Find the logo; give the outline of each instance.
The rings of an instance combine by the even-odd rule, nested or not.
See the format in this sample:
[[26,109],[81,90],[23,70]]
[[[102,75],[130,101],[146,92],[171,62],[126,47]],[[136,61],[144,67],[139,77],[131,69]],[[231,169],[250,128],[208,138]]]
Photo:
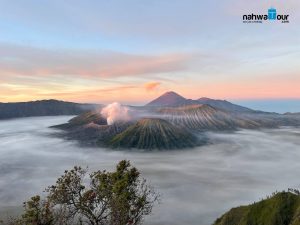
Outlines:
[[278,21],[282,23],[289,23],[289,15],[287,14],[277,14],[277,10],[276,9],[271,7],[271,8],[268,9],[268,14],[254,14],[254,13],[246,15],[243,15],[243,23],[263,23],[263,21]]
[[271,20],[276,20],[276,9],[272,8],[271,8],[269,9],[268,10],[268,19]]

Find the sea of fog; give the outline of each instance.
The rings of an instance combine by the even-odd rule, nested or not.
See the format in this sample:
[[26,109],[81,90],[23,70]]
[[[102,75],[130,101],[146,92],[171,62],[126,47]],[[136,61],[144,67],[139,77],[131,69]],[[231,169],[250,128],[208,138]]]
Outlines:
[[60,132],[47,127],[65,122],[72,117],[66,116],[57,117],[40,117],[0,121],[0,209],[1,213],[14,209],[31,196],[37,194],[42,194],[45,187],[54,183],[57,177],[61,175],[65,169],[70,169],[75,165],[88,166],[90,170],[107,169],[113,169],[115,164],[122,159],[127,159],[142,172],[143,176],[161,193],[162,203],[154,208],[153,216],[146,218],[146,225],[209,225],[219,216],[232,207],[257,201],[276,190],[300,187],[300,129],[288,128],[258,131],[243,130],[235,133],[208,133],[209,137],[214,140],[214,144],[196,148],[178,151],[152,152],[148,153],[144,152],[118,151],[100,148],[87,148],[79,147],[76,142],[68,141],[54,137],[53,133]]

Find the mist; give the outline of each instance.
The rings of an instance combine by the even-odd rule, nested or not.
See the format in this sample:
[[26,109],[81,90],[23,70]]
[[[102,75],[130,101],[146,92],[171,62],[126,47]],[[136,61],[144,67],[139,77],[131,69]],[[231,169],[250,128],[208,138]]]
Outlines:
[[300,129],[286,127],[280,129],[255,131],[251,130],[243,130],[233,133],[206,133],[213,142],[209,145],[178,151],[150,152],[119,151],[101,148],[88,148],[80,147],[76,141],[67,141],[59,138],[54,134],[61,131],[48,128],[49,126],[63,123],[69,120],[71,116],[60,116],[58,117],[40,117],[0,121],[0,211],[5,212],[6,208],[15,209],[22,205],[23,201],[36,194],[43,194],[43,190],[49,185],[52,185],[65,169],[70,169],[75,165],[88,166],[91,171],[101,169],[112,170],[119,160],[127,159],[140,170],[142,174],[161,194],[162,202],[154,208],[153,215],[146,217],[146,225],[208,225],[213,223],[215,219],[231,208],[243,204],[247,204],[257,201],[276,190],[300,187]]
[[117,121],[127,121],[131,119],[130,113],[130,109],[128,107],[124,106],[117,102],[116,102],[109,104],[106,106],[101,110],[101,114],[107,119],[107,124],[110,125]]

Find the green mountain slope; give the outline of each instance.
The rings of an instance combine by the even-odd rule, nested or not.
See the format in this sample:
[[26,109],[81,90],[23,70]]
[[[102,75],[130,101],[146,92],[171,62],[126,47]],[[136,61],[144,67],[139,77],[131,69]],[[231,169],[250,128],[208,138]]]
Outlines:
[[197,138],[192,134],[185,129],[179,128],[166,121],[162,119],[154,118],[146,118],[140,120],[126,129],[126,130],[121,133],[117,135],[108,143],[111,147],[118,148],[123,148],[150,149],[178,149],[196,146],[200,143]]
[[221,217],[217,219],[214,225],[300,225],[300,195],[289,192],[281,192],[276,194],[271,197],[261,201],[257,203],[252,204],[248,206],[242,206],[232,209]]

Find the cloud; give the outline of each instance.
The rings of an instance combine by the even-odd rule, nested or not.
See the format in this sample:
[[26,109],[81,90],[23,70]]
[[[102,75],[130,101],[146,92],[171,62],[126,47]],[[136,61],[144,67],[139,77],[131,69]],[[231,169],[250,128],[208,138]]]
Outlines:
[[118,121],[125,121],[130,120],[130,111],[128,107],[124,106],[117,102],[115,102],[108,105],[101,110],[101,114],[107,119],[107,124],[110,125]]
[[29,47],[17,45],[13,45],[0,43],[0,73],[7,76],[14,75],[46,76],[59,75],[68,75],[84,77],[100,77],[104,78],[132,76],[151,74],[170,72],[184,70],[186,64],[190,57],[189,55],[185,54],[142,55],[138,55],[109,51],[83,50],[53,50],[34,47]]
[[100,88],[90,87],[82,88],[84,87],[73,87],[68,85],[60,87],[52,86],[46,86],[42,84],[34,86],[28,85],[15,85],[3,83],[0,82],[0,102],[24,101],[46,99],[54,98],[56,99],[80,102],[110,102],[111,100],[110,98],[114,99],[118,99],[122,96],[126,97],[125,93],[131,93],[136,91],[141,88],[139,85],[123,85],[104,87]]
[[77,95],[75,96],[81,96],[93,94],[96,96],[98,95],[100,96],[103,94],[108,95],[106,94],[111,94],[115,92],[118,92],[127,91],[131,89],[137,89],[138,87],[139,86],[131,85],[126,85],[122,86],[118,86],[106,88],[96,89],[79,90],[64,92],[59,92],[51,93],[53,92],[47,93],[41,93],[38,95],[45,96],[50,96],[48,95],[57,96],[63,96],[65,97]]
[[144,88],[148,91],[152,91],[158,88],[161,84],[161,82],[157,82],[156,81],[152,82],[149,82],[144,84]]

